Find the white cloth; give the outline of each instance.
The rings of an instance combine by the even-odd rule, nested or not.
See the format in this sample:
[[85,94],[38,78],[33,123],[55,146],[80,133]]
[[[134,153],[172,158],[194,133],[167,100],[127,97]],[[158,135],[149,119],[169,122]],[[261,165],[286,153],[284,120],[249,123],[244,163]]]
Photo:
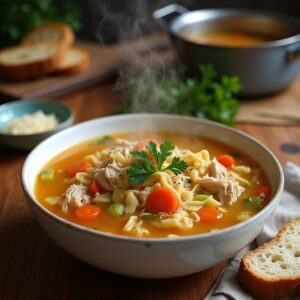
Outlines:
[[[300,168],[292,163],[287,163],[284,168],[285,184],[284,191],[279,204],[274,214],[264,226],[263,230],[256,239],[257,245],[260,245],[275,237],[275,236],[284,223],[295,217],[300,216]],[[247,246],[238,253],[229,263],[205,298],[205,300],[252,300],[256,299],[244,291],[237,281],[236,277],[240,262],[245,253],[256,247],[256,243],[254,242]],[[296,299],[296,297],[289,297],[289,299]]]

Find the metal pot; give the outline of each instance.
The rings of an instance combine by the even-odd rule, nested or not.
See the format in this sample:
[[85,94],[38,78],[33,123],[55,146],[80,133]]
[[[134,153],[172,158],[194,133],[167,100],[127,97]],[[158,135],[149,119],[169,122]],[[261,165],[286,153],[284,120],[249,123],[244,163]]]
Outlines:
[[[230,9],[206,9],[193,11],[189,11],[180,5],[172,4],[157,10],[153,13],[153,17],[166,27],[171,37],[180,61],[185,65],[189,73],[195,74],[198,70],[199,63],[212,63],[221,74],[234,75],[239,76],[243,85],[243,89],[242,94],[246,96],[259,96],[280,91],[286,87],[295,79],[300,67],[300,20],[292,17],[276,13],[250,10]],[[241,46],[217,46],[189,41],[187,38],[191,33],[199,32],[216,31],[235,30],[256,33],[262,35],[270,36],[275,38],[270,41],[247,47]]]

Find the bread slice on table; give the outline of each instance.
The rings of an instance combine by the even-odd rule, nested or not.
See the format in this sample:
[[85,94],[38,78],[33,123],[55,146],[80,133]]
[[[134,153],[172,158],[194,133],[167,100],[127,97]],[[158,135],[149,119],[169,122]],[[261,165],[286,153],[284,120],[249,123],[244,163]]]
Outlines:
[[60,63],[56,69],[55,73],[57,74],[66,75],[73,75],[82,73],[86,71],[90,66],[90,57],[89,53],[85,50],[78,48],[69,48],[67,51],[66,55],[62,61]]
[[300,217],[298,217],[284,225],[275,238],[254,250],[247,253],[243,258],[241,262],[238,274],[238,279],[242,286],[250,293],[260,299],[268,300],[283,299],[289,295],[293,295],[300,294]]
[[60,43],[55,42],[51,41],[43,42],[30,45],[22,45],[15,47],[7,48],[1,51],[0,52],[0,71],[4,77],[8,79],[19,80],[25,80],[38,77],[43,76],[52,72],[55,70],[64,57],[67,49]]
[[21,42],[21,44],[32,44],[47,41],[53,41],[62,43],[63,45],[67,47],[71,47],[73,44],[75,39],[73,30],[71,29],[69,25],[68,25],[64,23],[54,22],[52,23],[46,23],[34,29],[26,34],[23,38]]

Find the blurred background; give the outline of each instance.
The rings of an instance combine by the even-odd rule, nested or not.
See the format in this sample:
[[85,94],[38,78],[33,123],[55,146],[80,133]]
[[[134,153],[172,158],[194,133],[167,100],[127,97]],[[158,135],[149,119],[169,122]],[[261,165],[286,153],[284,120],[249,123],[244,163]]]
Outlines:
[[276,11],[300,17],[300,1],[290,0],[266,0],[262,1],[254,0],[203,0],[199,1],[195,0],[174,1],[156,0],[51,0],[1,0],[0,9],[0,47],[16,44],[25,32],[33,28],[46,21],[63,21],[69,23],[76,32],[78,37],[84,39],[101,42],[107,44],[115,43],[122,40],[162,30],[152,19],[151,15],[154,10],[167,4],[174,3],[180,4],[190,9],[213,8],[217,7],[228,8],[247,8]]

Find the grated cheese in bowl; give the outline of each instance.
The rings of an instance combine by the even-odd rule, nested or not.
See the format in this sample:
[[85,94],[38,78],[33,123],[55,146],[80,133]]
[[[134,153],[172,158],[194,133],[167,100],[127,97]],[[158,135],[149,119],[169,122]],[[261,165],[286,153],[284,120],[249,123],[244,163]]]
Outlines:
[[54,114],[46,115],[40,110],[39,110],[31,114],[26,114],[19,118],[14,119],[4,126],[4,133],[16,135],[33,134],[42,132],[47,131],[53,129],[58,126],[59,122]]

